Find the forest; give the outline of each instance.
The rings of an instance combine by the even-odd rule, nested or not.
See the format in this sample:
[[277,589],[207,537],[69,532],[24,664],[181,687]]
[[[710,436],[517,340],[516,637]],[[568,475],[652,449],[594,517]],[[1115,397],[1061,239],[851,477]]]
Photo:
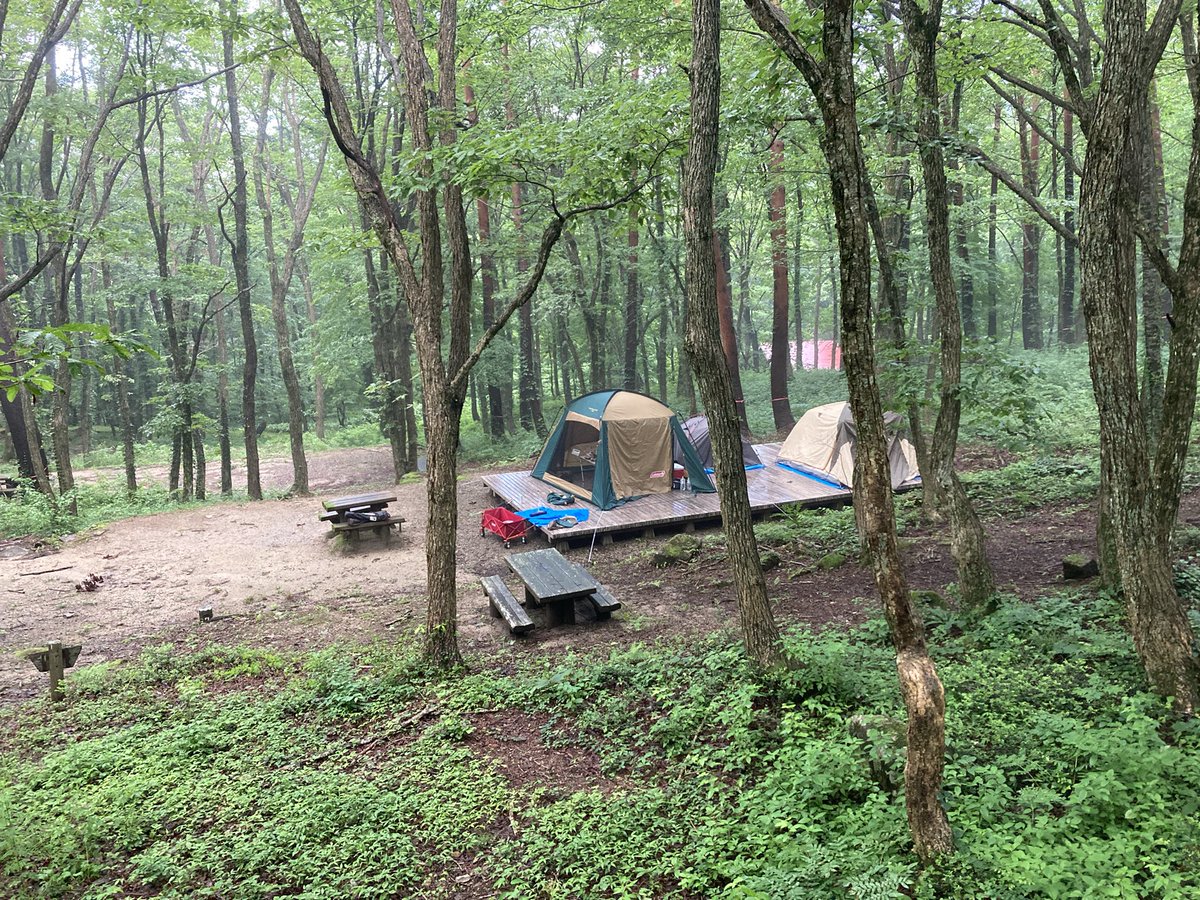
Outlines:
[[[203,0],[0,0],[0,535],[0,896],[19,898],[693,898],[1168,898],[1200,896],[1200,469],[1193,438],[1200,350],[1200,59],[1195,0],[808,0],[500,0]],[[829,467],[799,462],[820,416],[837,419]],[[520,555],[588,586],[548,600]]]

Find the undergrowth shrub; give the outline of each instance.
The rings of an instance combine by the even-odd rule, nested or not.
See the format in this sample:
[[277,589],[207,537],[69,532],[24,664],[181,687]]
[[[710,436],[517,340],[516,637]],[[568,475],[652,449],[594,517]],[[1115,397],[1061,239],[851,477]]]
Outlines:
[[[132,496],[126,494],[124,482],[104,479],[96,483],[82,483],[62,497],[50,498],[30,488],[20,491],[14,499],[0,500],[0,537],[16,537],[31,535],[54,537],[82,531],[121,519],[164,511],[190,508],[198,504],[183,504],[172,500],[164,487],[153,485],[142,487]],[[73,498],[78,512],[72,515],[68,505]]]
[[1099,491],[1099,462],[1095,456],[1062,457],[1038,455],[1021,458],[1001,468],[963,474],[962,479],[978,510],[989,515],[1010,515],[1056,503],[1073,502],[1091,502]]
[[[123,896],[367,898],[451,896],[464,872],[480,895],[514,898],[878,898],[1186,897],[1200,891],[1200,727],[1172,721],[1165,702],[1146,692],[1116,598],[1065,592],[1033,603],[1003,597],[995,614],[979,619],[949,610],[928,625],[930,645],[947,690],[947,749],[944,797],[955,832],[956,854],[925,870],[911,854],[902,793],[868,764],[880,741],[854,738],[847,723],[855,715],[891,722],[904,717],[886,625],[874,621],[854,632],[789,630],[784,641],[794,665],[767,678],[755,675],[738,644],[726,635],[549,658],[511,655],[474,660],[469,672],[430,672],[410,643],[331,648],[320,653],[282,655],[245,648],[153,648],[137,663],[82,668],[70,676],[68,703],[47,711],[40,703],[0,710],[0,848],[0,896],[26,898]],[[504,723],[514,716],[535,726],[534,738],[514,737]],[[903,752],[895,747],[884,761],[898,774]]]

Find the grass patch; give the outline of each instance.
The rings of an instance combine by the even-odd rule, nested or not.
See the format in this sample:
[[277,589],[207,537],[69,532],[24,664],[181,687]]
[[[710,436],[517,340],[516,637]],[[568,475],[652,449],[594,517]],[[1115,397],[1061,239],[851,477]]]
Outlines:
[[[449,897],[464,873],[483,895],[514,898],[713,896],[730,898],[991,897],[1185,896],[1200,889],[1200,729],[1170,722],[1163,702],[1147,694],[1115,601],[1065,593],[1032,605],[1010,601],[982,622],[931,609],[931,642],[948,691],[946,797],[959,851],[942,865],[922,872],[909,851],[902,796],[873,777],[867,748],[846,727],[851,715],[898,716],[901,710],[885,624],[876,620],[851,633],[788,634],[795,669],[766,683],[753,677],[738,645],[725,637],[520,663],[442,677],[426,671],[408,646],[343,647],[304,656],[218,648],[191,654],[152,650],[135,664],[87,667],[69,676],[69,702],[49,713],[40,702],[0,712],[0,893],[13,899],[139,895],[234,898]],[[486,744],[487,717],[507,713],[540,723],[536,740],[522,745]],[[510,779],[495,747],[511,746],[512,760],[583,754],[594,766],[539,769],[529,778]],[[875,752],[897,774],[903,752]]]

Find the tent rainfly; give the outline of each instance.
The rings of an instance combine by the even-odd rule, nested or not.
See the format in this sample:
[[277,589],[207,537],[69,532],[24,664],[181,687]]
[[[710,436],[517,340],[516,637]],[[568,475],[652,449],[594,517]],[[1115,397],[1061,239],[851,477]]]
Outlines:
[[[853,486],[856,429],[849,403],[842,402],[813,407],[801,417],[780,449],[777,462],[785,468],[826,479],[847,487]],[[884,413],[888,452],[893,489],[919,477],[915,450],[912,444],[898,432],[903,419],[895,413]]]
[[535,464],[531,475],[607,511],[621,502],[647,494],[666,493],[672,489],[674,446],[682,447],[683,463],[693,491],[714,492],[715,488],[675,414],[661,402],[637,392],[620,390],[595,392],[578,398],[566,406]]
[[[698,415],[687,419],[683,424],[683,429],[690,439],[699,458],[707,471],[711,473],[713,469],[712,450],[707,416]],[[743,434],[741,438],[742,455],[744,466],[748,469],[762,468],[762,462],[747,437]],[[677,444],[675,452],[675,462],[680,465],[684,464],[682,447]]]

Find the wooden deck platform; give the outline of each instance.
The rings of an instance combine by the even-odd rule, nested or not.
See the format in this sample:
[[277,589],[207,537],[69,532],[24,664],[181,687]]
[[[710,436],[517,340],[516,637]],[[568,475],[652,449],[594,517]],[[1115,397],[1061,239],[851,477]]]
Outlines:
[[[673,491],[667,494],[648,495],[608,511],[603,511],[582,500],[577,504],[589,510],[589,519],[569,529],[539,528],[550,542],[571,544],[591,542],[595,533],[599,541],[610,542],[615,535],[653,533],[654,529],[673,527],[689,531],[702,524],[717,524],[720,520],[719,497],[714,493],[693,493],[689,491]],[[851,501],[851,491],[824,484],[776,465],[780,443],[754,445],[764,468],[747,471],[748,492],[752,510],[763,515],[794,504],[812,507],[835,505]],[[483,479],[495,497],[517,510],[544,505],[551,486],[525,471],[485,475]]]

